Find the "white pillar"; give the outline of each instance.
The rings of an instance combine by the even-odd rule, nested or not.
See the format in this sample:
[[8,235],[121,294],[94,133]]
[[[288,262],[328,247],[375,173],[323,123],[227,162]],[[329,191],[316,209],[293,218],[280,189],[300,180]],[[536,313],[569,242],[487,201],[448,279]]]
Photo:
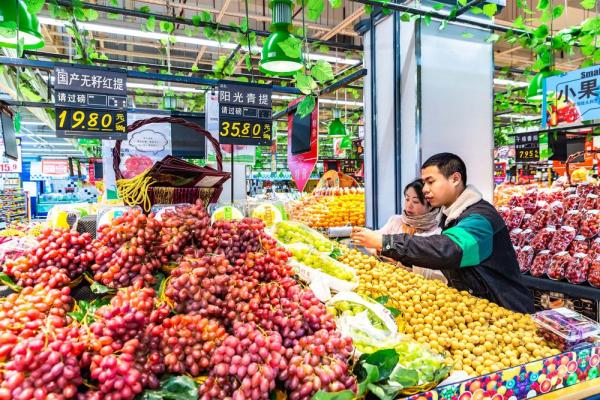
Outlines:
[[402,190],[405,185],[420,175],[420,165],[427,157],[440,152],[454,152],[465,160],[468,170],[468,181],[480,189],[487,200],[492,200],[493,192],[493,63],[492,44],[486,42],[490,31],[450,23],[441,31],[439,22],[434,21],[428,26],[418,20],[414,22],[401,22],[397,13],[375,22],[375,29],[369,29],[365,34],[365,63],[368,73],[365,82],[365,182],[367,202],[367,226],[381,227],[392,214],[400,212],[403,199]]

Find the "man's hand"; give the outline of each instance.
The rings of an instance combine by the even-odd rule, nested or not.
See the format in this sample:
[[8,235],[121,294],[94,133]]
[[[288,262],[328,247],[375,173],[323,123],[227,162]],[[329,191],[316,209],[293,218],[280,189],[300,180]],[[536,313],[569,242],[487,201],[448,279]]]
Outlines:
[[358,228],[354,227],[352,233],[351,238],[354,244],[368,248],[375,249],[378,253],[382,248],[382,237],[383,235],[368,229],[364,228]]

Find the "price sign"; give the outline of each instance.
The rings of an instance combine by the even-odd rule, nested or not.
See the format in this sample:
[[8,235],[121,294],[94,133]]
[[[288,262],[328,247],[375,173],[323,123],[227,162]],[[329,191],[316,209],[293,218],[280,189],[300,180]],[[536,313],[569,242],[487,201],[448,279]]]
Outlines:
[[127,123],[127,73],[121,70],[86,67],[75,67],[68,65],[60,65],[54,69],[56,116],[56,137],[89,138],[119,140],[127,139],[126,129]]
[[532,162],[539,161],[540,157],[539,144],[539,138],[538,134],[523,133],[515,136],[515,153],[516,162]]
[[219,83],[219,140],[221,144],[246,145],[270,145],[272,140],[272,91],[271,86],[223,82]]
[[270,121],[268,122],[255,121],[245,122],[244,120],[234,119],[220,119],[219,128],[219,133],[220,143],[225,144],[261,145],[269,145],[271,142],[271,129],[272,125]]
[[[116,140],[127,140],[126,125],[127,118],[125,111],[86,109],[75,109],[56,107],[56,123],[57,137],[79,137],[96,138]],[[78,134],[82,132],[85,134]]]

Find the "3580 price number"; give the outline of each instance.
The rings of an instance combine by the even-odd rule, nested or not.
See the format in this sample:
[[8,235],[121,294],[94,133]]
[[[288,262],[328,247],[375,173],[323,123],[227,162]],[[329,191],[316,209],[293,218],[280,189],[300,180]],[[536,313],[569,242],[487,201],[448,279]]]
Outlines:
[[539,149],[525,149],[523,150],[519,149],[517,155],[517,160],[534,160],[536,161],[540,159]]
[[56,130],[89,132],[117,132],[126,133],[126,116],[125,112],[108,110],[97,110],[58,108],[56,110]]
[[272,130],[271,131],[272,123],[269,121],[250,121],[221,120],[220,123],[219,139],[221,144],[235,144],[258,145],[267,145],[271,144]]

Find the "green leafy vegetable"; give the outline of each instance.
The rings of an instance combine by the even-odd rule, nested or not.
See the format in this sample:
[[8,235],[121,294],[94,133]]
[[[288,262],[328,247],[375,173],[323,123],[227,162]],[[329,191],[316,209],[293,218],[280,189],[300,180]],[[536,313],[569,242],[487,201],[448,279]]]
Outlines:
[[370,364],[378,368],[379,378],[382,380],[387,379],[391,374],[399,359],[398,353],[393,349],[383,349],[371,354],[361,356],[360,360],[365,363]]
[[300,103],[299,102],[297,107],[296,114],[303,118],[312,113],[314,109],[315,105],[315,97],[311,95],[312,96],[306,96]]
[[111,293],[115,291],[97,282],[94,282],[90,287],[91,291],[96,294],[102,294]]
[[323,11],[325,6],[325,2],[322,0],[307,0],[306,8],[307,12],[307,18],[312,21],[317,21],[320,17]]
[[498,11],[497,4],[493,3],[487,3],[483,5],[482,9],[484,14],[489,17],[492,18],[497,12]]
[[580,4],[583,8],[587,10],[591,10],[595,8],[596,2],[596,0],[582,0],[580,3]]
[[468,32],[464,32],[460,35],[464,38],[467,39],[472,38],[474,37],[473,33]]
[[147,30],[153,32],[155,31],[156,21],[155,17],[153,15],[146,20],[146,22],[145,26]]
[[173,376],[161,382],[160,389],[156,390],[146,390],[141,395],[142,400],[196,400],[198,397],[198,387],[192,378],[185,376]]
[[313,77],[306,74],[302,71],[298,71],[294,76],[296,84],[296,88],[300,90],[303,93],[308,95],[318,88],[317,84]]
[[22,288],[15,283],[10,276],[3,272],[0,272],[0,282],[12,289],[14,291],[20,291]]
[[418,373],[415,369],[396,368],[390,376],[389,380],[395,382],[399,384],[403,387],[410,387],[418,385]]
[[329,0],[329,2],[332,8],[337,9],[335,8],[340,8],[343,4],[343,0]]
[[350,390],[345,390],[338,392],[330,392],[318,391],[310,400],[351,400],[355,398],[355,394]]
[[42,10],[46,0],[27,0],[26,3],[28,11],[32,14],[37,14]]
[[329,81],[334,79],[334,75],[333,70],[331,64],[326,61],[322,60],[318,60],[316,64],[311,68],[311,73],[314,78],[318,81],[322,83]]
[[277,45],[285,52],[286,56],[293,58],[297,58],[301,56],[302,52],[302,42],[300,39],[290,36],[289,38],[282,42]]
[[173,23],[168,21],[161,21],[160,24],[160,30],[165,33],[170,34],[174,31],[175,27]]

